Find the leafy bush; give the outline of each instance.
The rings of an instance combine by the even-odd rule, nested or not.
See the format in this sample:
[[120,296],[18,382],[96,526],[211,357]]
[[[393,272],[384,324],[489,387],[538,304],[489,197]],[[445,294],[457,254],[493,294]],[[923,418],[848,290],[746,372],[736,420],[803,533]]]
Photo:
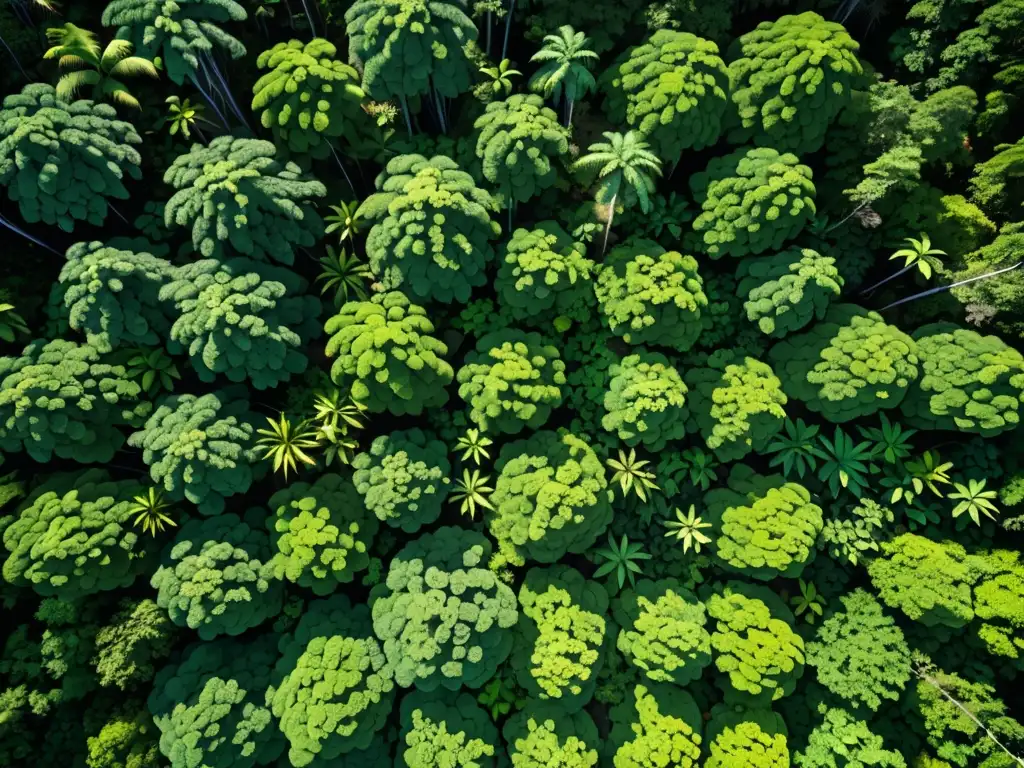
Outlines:
[[900,753],[883,749],[883,738],[873,732],[865,721],[857,719],[845,709],[829,707],[825,710],[820,722],[811,731],[806,748],[794,755],[794,762],[803,768],[830,768],[837,765],[868,765],[880,768],[906,768],[906,764]]
[[327,334],[333,334],[326,346],[327,357],[338,356],[331,368],[331,377],[335,383],[348,389],[352,397],[374,413],[389,410],[397,415],[414,414],[444,405],[449,398],[445,388],[453,379],[455,373],[444,358],[448,353],[447,346],[432,335],[435,329],[422,307],[414,304],[402,293],[393,291],[374,295],[370,301],[347,302],[325,325]]
[[693,768],[697,766],[700,753],[702,722],[699,709],[690,694],[671,685],[638,685],[630,687],[624,700],[611,709],[612,728],[609,738],[614,757],[613,762],[616,768],[653,768],[664,765],[675,765],[681,768]]
[[561,712],[568,714],[581,709],[592,697],[602,665],[606,628],[606,615],[609,603],[607,592],[599,584],[586,580],[577,570],[561,565],[545,568],[533,568],[528,571],[518,594],[520,617],[516,627],[511,663],[519,683],[531,697],[558,703]]
[[270,562],[276,579],[284,579],[310,589],[317,595],[325,595],[335,590],[338,585],[351,582],[359,572],[369,567],[371,546],[379,526],[377,518],[366,509],[351,480],[335,474],[325,474],[312,483],[296,482],[274,494],[268,502],[272,513],[266,520],[275,552]]
[[767,335],[780,338],[824,317],[830,302],[841,293],[844,283],[833,258],[820,255],[814,250],[804,248],[787,250],[771,256],[745,259],[740,265],[739,296],[745,297],[744,306],[748,320],[757,323],[759,329]]
[[453,527],[442,527],[413,541],[400,550],[391,561],[385,581],[371,591],[371,605],[374,633],[381,643],[398,685],[431,692],[440,686],[453,692],[461,687],[480,688],[512,650],[512,629],[519,617],[514,592],[484,566],[491,553],[491,544],[481,533]]
[[601,425],[610,432],[614,432],[626,445],[634,446],[641,444],[653,453],[662,450],[668,442],[682,438],[686,432],[684,410],[687,388],[678,372],[664,355],[644,352],[627,356],[609,368],[608,390],[604,396],[604,415]]
[[467,693],[461,693],[454,699],[445,692],[424,693],[416,691],[403,698],[400,711],[401,729],[396,765],[411,768],[431,768],[438,765],[452,766],[452,768],[492,768],[498,764],[496,748],[497,730],[486,714]]
[[96,655],[94,661],[99,684],[106,687],[116,687],[123,691],[151,681],[157,672],[156,663],[170,654],[175,638],[175,628],[165,612],[153,600],[147,598],[139,600],[127,599],[121,602],[119,611],[111,618],[111,622],[97,631],[95,641]]
[[366,507],[380,521],[409,533],[415,533],[420,528],[433,522],[439,517],[448,490],[451,467],[447,458],[447,450],[444,443],[418,429],[398,431],[376,438],[368,451],[357,455],[351,464],[355,470],[352,480]]
[[681,352],[691,349],[700,334],[702,313],[708,302],[695,258],[672,251],[667,251],[650,240],[635,240],[630,243],[613,249],[601,267],[594,288],[602,314],[609,328],[630,344],[652,344],[666,346]]
[[483,431],[516,434],[525,428],[536,429],[544,425],[553,409],[560,404],[564,396],[565,366],[556,347],[550,344],[538,333],[506,329],[483,336],[478,342],[475,351],[467,355],[465,364],[458,370],[459,396],[471,406],[470,417]]
[[731,768],[737,765],[743,765],[749,768],[785,768],[790,765],[790,755],[787,742],[786,727],[780,716],[766,709],[729,709],[724,705],[716,705],[712,710],[706,733],[707,755],[704,768]]
[[157,592],[156,603],[167,611],[173,623],[196,630],[202,640],[211,640],[220,635],[237,635],[279,613],[282,599],[281,585],[273,577],[270,545],[265,533],[231,512],[210,518],[192,520],[184,524],[152,578],[151,585]]
[[711,661],[710,635],[706,628],[707,619],[705,606],[676,579],[655,580],[641,579],[633,588],[624,590],[613,603],[613,615],[620,629],[616,642],[618,650],[651,681],[686,685],[700,678],[703,670]]
[[598,762],[598,749],[600,742],[597,727],[585,709],[568,715],[557,703],[531,701],[505,721],[502,732],[513,768],[595,768]]
[[699,235],[703,250],[714,260],[724,256],[739,257],[781,250],[784,243],[796,237],[816,215],[815,190],[810,167],[800,164],[796,156],[790,153],[781,154],[776,149],[763,147],[737,150],[728,155],[712,159],[706,170],[690,177],[690,188],[702,210],[693,223],[693,230]]
[[569,433],[538,431],[527,439],[513,442],[502,448],[496,467],[499,473],[491,500],[493,511],[487,517],[488,530],[498,543],[499,561],[521,566],[527,559],[545,563],[555,562],[568,552],[581,553],[591,547],[605,530],[612,519],[611,498],[605,468],[592,448],[581,438]]

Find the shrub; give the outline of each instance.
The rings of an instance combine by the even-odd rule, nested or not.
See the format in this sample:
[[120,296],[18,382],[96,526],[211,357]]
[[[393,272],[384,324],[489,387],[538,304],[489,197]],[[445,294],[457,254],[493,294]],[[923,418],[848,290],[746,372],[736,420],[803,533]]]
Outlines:
[[706,733],[707,755],[704,768],[733,768],[741,765],[747,768],[787,768],[790,764],[790,755],[787,743],[787,728],[781,717],[766,709],[730,709],[725,705],[716,705],[712,710]]
[[642,353],[628,356],[610,367],[608,389],[604,396],[604,411],[602,425],[607,431],[615,433],[628,446],[642,445],[648,450],[655,452],[662,451],[668,442],[682,438],[685,434],[685,407],[687,388],[680,375],[667,358],[659,353]]
[[516,712],[506,720],[502,732],[513,768],[595,768],[598,763],[598,749],[601,743],[597,728],[589,714],[582,710],[568,715],[557,703],[529,701],[524,708]]
[[498,732],[486,713],[477,705],[472,696],[462,692],[455,698],[445,692],[424,693],[416,691],[403,698],[400,711],[401,728],[396,766],[410,768],[433,768],[437,766],[450,766],[454,768],[495,768],[499,763],[497,746]]
[[690,694],[671,685],[638,685],[630,687],[624,700],[611,709],[612,728],[609,738],[615,768],[654,768],[671,765],[688,768],[697,766],[700,753],[702,720],[699,709]]
[[748,320],[757,323],[759,330],[772,337],[780,338],[824,317],[830,302],[840,295],[844,282],[832,257],[823,256],[808,248],[791,248],[775,255],[745,259],[740,265],[739,297],[745,297],[744,306]]

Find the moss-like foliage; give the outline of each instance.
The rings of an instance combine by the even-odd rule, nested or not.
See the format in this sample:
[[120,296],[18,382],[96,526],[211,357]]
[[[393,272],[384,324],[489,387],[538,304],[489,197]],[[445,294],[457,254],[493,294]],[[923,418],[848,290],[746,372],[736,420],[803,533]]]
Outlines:
[[406,0],[356,0],[344,13],[351,56],[362,63],[364,89],[375,99],[384,100],[396,97],[404,104],[408,97],[431,96],[433,91],[446,98],[453,98],[470,89],[473,72],[464,46],[476,39],[477,29],[458,0],[440,0],[428,4]]
[[688,403],[689,416],[708,447],[720,461],[742,460],[751,450],[762,452],[783,426],[788,399],[782,389],[782,383],[767,363],[734,350],[719,349],[708,357],[704,366],[689,368],[684,379],[689,388]]
[[519,617],[515,593],[487,568],[492,545],[482,534],[457,527],[442,527],[409,543],[392,558],[385,581],[372,589],[371,600],[374,633],[381,642],[388,661],[395,668],[395,682],[404,687],[414,686],[428,692],[440,687],[454,692],[460,687],[479,688],[490,678],[512,650],[512,629]]
[[872,595],[864,590],[856,590],[840,598],[843,608],[826,619],[818,629],[813,640],[807,644],[807,664],[815,669],[820,683],[855,709],[862,707],[876,712],[885,699],[897,701],[911,675],[911,653],[901,630]]
[[686,685],[700,678],[703,670],[711,661],[710,635],[706,627],[707,621],[706,610],[702,602],[676,579],[664,579],[657,581],[642,579],[633,588],[623,591],[613,604],[613,615],[620,628],[616,641],[618,650],[651,681]]
[[767,147],[737,149],[728,155],[712,159],[705,170],[690,176],[690,187],[702,211],[693,222],[693,229],[699,235],[704,251],[713,259],[761,254],[767,251],[780,251],[785,243],[798,235],[816,214],[815,197],[816,192],[811,169],[800,163],[796,155]]
[[598,762],[598,753],[601,743],[597,728],[589,714],[583,710],[568,715],[557,703],[531,701],[505,721],[502,732],[513,768],[595,768]]
[[379,521],[364,505],[351,480],[335,474],[319,476],[314,483],[296,482],[274,494],[268,502],[272,513],[266,520],[275,552],[271,560],[274,576],[310,589],[317,595],[326,595],[342,584],[350,582],[370,564],[370,549],[379,527]]
[[685,434],[685,406],[687,388],[677,370],[664,355],[640,351],[640,354],[629,355],[609,368],[608,391],[604,395],[602,426],[610,432],[614,432],[627,446],[642,444],[646,449],[655,452],[662,450],[668,442],[682,438]]
[[385,727],[394,702],[393,672],[373,631],[368,608],[361,604],[353,605],[347,596],[341,594],[309,603],[294,631],[285,636],[280,643],[281,657],[274,670],[279,681],[267,692],[267,703],[278,722],[280,730],[289,743],[288,758],[292,766],[325,765],[350,752],[367,749],[378,731]]
[[878,313],[850,304],[840,304],[831,306],[823,320],[804,333],[791,336],[770,349],[770,358],[787,394],[830,421],[841,423],[873,414],[880,410],[899,406],[918,375],[920,368],[917,344],[911,337],[884,321]]
[[511,662],[519,683],[531,697],[556,703],[563,713],[575,712],[584,706],[593,695],[603,663],[603,649],[606,633],[606,615],[609,605],[608,594],[600,584],[587,580],[577,571],[567,566],[558,565],[547,568],[534,568],[528,571],[518,594],[520,615],[516,630]]
[[545,106],[542,96],[530,94],[517,94],[500,101],[491,102],[473,125],[477,131],[476,156],[480,159],[484,178],[500,191],[508,204],[526,202],[554,184],[557,176],[555,162],[569,152],[568,130],[559,124],[557,113]]
[[596,271],[594,263],[587,257],[584,244],[574,241],[555,221],[544,221],[529,229],[516,229],[505,247],[494,285],[501,305],[515,321],[549,330],[559,317],[580,323],[589,319],[594,301],[592,283]]
[[703,498],[708,520],[714,526],[713,547],[716,557],[725,568],[762,581],[769,581],[778,576],[797,579],[814,557],[816,539],[823,526],[822,509],[813,502],[807,489],[778,475],[761,476],[743,464],[736,464],[728,477],[728,487],[711,490]]
[[650,240],[634,240],[612,250],[602,265],[594,288],[604,320],[611,330],[630,344],[651,344],[664,346],[683,352],[691,348],[699,336],[702,328],[702,313],[708,304],[695,258],[667,250]]
[[132,528],[131,497],[142,489],[135,481],[114,482],[103,470],[92,469],[76,475],[55,475],[26,498],[18,510],[17,518],[8,521],[2,534],[6,558],[3,564],[3,578],[14,585],[30,587],[42,596],[55,596],[70,600],[100,592],[129,586],[145,567],[144,557],[149,543]]
[[478,187],[472,177],[446,156],[438,155],[429,159],[421,155],[409,154],[392,158],[376,180],[376,192],[367,197],[358,210],[362,218],[375,222],[367,238],[366,249],[371,270],[386,290],[401,289],[418,300],[457,301],[464,303],[469,300],[472,288],[486,283],[485,269],[495,255],[490,241],[500,233],[500,227],[489,218],[496,205],[489,193]]
[[130,122],[118,120],[114,107],[87,100],[65,101],[58,97],[54,88],[47,84],[36,83],[25,86],[19,93],[6,96],[0,109],[0,183],[6,188],[8,198],[17,205],[22,217],[29,223],[43,223],[71,233],[78,221],[102,226],[110,208],[109,199],[128,199],[130,193],[123,183],[128,179],[141,179],[141,156],[135,147],[142,139]]
[[263,699],[278,657],[275,635],[265,634],[249,642],[226,638],[189,646],[179,662],[166,667],[159,672],[148,700],[148,708],[160,732],[160,750],[173,768],[200,766],[207,768],[245,768],[272,763],[282,753],[284,742]]
[[953,628],[963,627],[974,618],[971,597],[971,587],[977,575],[962,545],[953,541],[935,542],[913,533],[905,533],[882,545],[882,555],[868,563],[868,573],[879,596],[886,605],[900,610],[908,617],[929,627],[943,626]]
[[744,301],[744,307],[748,320],[756,323],[760,331],[778,339],[824,317],[829,306],[841,293],[844,283],[832,257],[824,256],[809,248],[792,248],[771,256],[749,258],[740,263],[738,293]]
[[980,575],[973,593],[973,604],[976,620],[972,627],[982,645],[989,653],[1012,661],[1019,667],[1024,654],[1024,639],[1018,629],[1024,624],[1024,566],[1019,551],[1000,549],[987,553],[980,553],[974,556],[973,563]]
[[794,762],[802,768],[834,768],[838,766],[863,766],[873,768],[906,768],[905,760],[898,751],[883,749],[883,737],[873,732],[866,721],[857,719],[845,709],[829,707],[825,711],[820,721],[810,734],[806,748],[795,754]]
[[628,690],[624,700],[611,709],[612,727],[609,746],[615,768],[656,768],[669,765],[681,768],[696,768],[701,751],[702,735],[702,720],[699,708],[688,692],[670,685],[649,685],[637,684]]
[[403,698],[400,710],[401,729],[395,768],[434,768],[441,765],[450,768],[496,768],[499,764],[498,732],[487,713],[479,707],[472,696],[461,692],[456,698],[444,691],[429,693],[416,691]]
[[715,666],[722,675],[720,683],[729,701],[767,704],[792,693],[804,669],[804,640],[792,629],[793,613],[775,593],[766,587],[739,582],[727,582],[706,600],[708,615],[713,620],[711,642],[715,657]]
[[295,39],[277,44],[260,54],[257,60],[258,68],[270,70],[253,84],[252,110],[259,113],[261,124],[272,131],[277,141],[293,152],[323,159],[331,155],[331,142],[343,138],[355,140],[369,119],[361,107],[366,96],[359,84],[359,74],[352,66],[336,59],[337,47],[324,38],[316,38],[307,43]]
[[158,299],[161,286],[172,276],[173,268],[169,262],[152,254],[154,247],[142,240],[120,241],[106,245],[98,241],[76,243],[67,250],[65,263],[58,279],[63,289],[63,302],[68,311],[68,321],[71,328],[85,334],[87,343],[103,354],[121,345],[160,345],[168,332],[171,324],[167,309]]
[[803,154],[818,150],[823,145],[828,125],[852,99],[854,90],[865,85],[864,69],[857,57],[859,46],[841,24],[827,21],[816,13],[807,12],[797,15],[785,15],[773,21],[759,23],[757,28],[738,38],[729,51],[729,73],[733,86],[732,97],[741,124],[730,132],[729,139],[735,143],[752,141],[758,145]]
[[31,342],[17,357],[0,357],[0,451],[12,453],[24,451],[35,461],[48,463],[54,456],[84,463],[111,461],[126,439],[118,426],[139,426],[150,410],[152,404],[140,401],[142,389],[136,381],[129,379],[125,367],[104,361],[96,347],[61,340]]
[[708,723],[705,740],[707,753],[704,768],[735,768],[740,765],[746,768],[789,768],[790,762],[786,725],[780,716],[767,709],[730,708],[726,705],[716,705],[711,712],[711,719]]
[[151,681],[156,674],[159,663],[171,653],[176,637],[176,628],[163,610],[152,599],[146,598],[139,600],[128,598],[120,602],[120,609],[105,626],[98,630],[95,640],[95,656],[92,660],[100,686],[115,687],[123,691],[131,690]]
[[258,390],[272,387],[306,370],[307,360],[304,349],[308,342],[320,335],[320,302],[313,296],[303,295],[306,282],[290,271],[242,259],[223,261],[208,259],[189,264],[175,271],[172,280],[159,291],[160,299],[173,305],[175,318],[170,331],[170,352],[188,352],[193,367],[202,382],[214,382],[218,373],[233,382],[248,382]]
[[606,529],[612,518],[611,493],[603,464],[592,448],[582,439],[572,434],[540,431],[526,439],[510,443],[502,448],[496,467],[499,473],[491,500],[494,510],[486,515],[487,525],[499,548],[499,559],[507,563],[522,565],[527,559],[552,564],[568,552],[579,553],[586,551]]
[[880,540],[885,538],[886,526],[894,522],[895,516],[892,510],[870,499],[861,499],[859,503],[850,509],[833,508],[831,516],[825,523],[818,541],[818,548],[827,552],[829,556],[838,562],[856,565],[864,558],[872,556],[880,550]]
[[327,341],[326,354],[337,358],[331,366],[331,376],[335,383],[346,388],[354,398],[374,412],[390,411],[396,415],[419,414],[424,410],[443,406],[448,400],[447,386],[454,377],[454,371],[444,358],[448,353],[448,347],[433,335],[435,330],[422,307],[414,304],[402,293],[394,291],[374,295],[370,301],[347,302],[326,324],[326,332],[332,337]]
[[451,471],[445,444],[419,429],[397,431],[375,438],[368,451],[356,456],[351,463],[355,471],[352,480],[367,509],[381,521],[392,527],[400,528],[407,533],[413,533],[423,526],[434,522],[439,516],[449,489],[449,476]]
[[150,582],[157,592],[156,603],[166,610],[174,623],[197,631],[200,639],[209,640],[221,635],[237,635],[279,613],[282,600],[281,584],[274,579],[270,564],[271,550],[266,533],[230,512],[215,517],[191,520],[182,527]]
[[566,389],[565,364],[560,358],[559,350],[538,333],[506,329],[485,335],[478,342],[475,351],[467,355],[465,365],[458,370],[459,396],[471,406],[470,417],[483,431],[510,434],[517,434],[525,428],[536,429],[544,425],[554,408],[561,404]]
[[991,437],[1016,428],[1020,422],[1020,413],[1024,399],[1024,356],[996,336],[984,335],[946,323],[925,325],[913,334],[920,359],[920,378],[911,386],[900,407],[909,424],[924,429],[948,429]]
[[614,123],[627,125],[643,133],[655,152],[665,161],[674,161],[686,149],[699,150],[712,145],[718,140],[729,105],[729,75],[716,44],[688,32],[660,29],[644,42],[631,48],[605,76],[605,87],[609,94],[606,106]]
[[164,399],[140,431],[130,436],[128,444],[143,449],[143,460],[149,468],[152,479],[165,490],[171,500],[187,500],[196,505],[201,514],[216,515],[224,510],[226,497],[247,492],[253,481],[258,452],[254,446],[256,416],[251,412],[247,401],[239,398],[237,392],[226,390],[197,396],[187,394],[170,396]]
[[296,247],[312,247],[323,234],[323,224],[311,203],[326,194],[325,185],[305,175],[297,164],[278,160],[276,147],[269,141],[219,136],[207,144],[193,144],[189,152],[176,158],[164,175],[164,182],[176,190],[165,207],[165,223],[168,228],[176,226],[191,229],[192,247],[205,258],[225,259],[234,256],[243,256],[260,261],[276,261],[289,265],[294,262]]

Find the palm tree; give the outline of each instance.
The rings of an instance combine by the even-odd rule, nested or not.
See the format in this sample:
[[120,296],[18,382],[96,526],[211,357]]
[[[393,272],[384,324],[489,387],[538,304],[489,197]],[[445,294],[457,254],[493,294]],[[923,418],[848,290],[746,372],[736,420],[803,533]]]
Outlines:
[[58,97],[69,101],[75,98],[77,92],[84,87],[92,87],[92,98],[96,100],[108,98],[115,103],[139,109],[140,104],[120,78],[141,75],[157,78],[159,73],[153,63],[143,57],[131,56],[132,44],[124,40],[112,40],[102,51],[94,33],[67,22],[62,27],[47,29],[47,37],[53,45],[44,55],[45,59],[59,58],[60,68],[77,68],[61,76],[56,89]]
[[583,170],[598,169],[599,186],[596,197],[598,203],[609,207],[601,255],[605,252],[617,200],[621,194],[626,205],[636,198],[644,214],[650,210],[650,196],[654,191],[654,175],[661,175],[661,160],[648,149],[648,145],[637,132],[630,131],[625,134],[608,132],[602,134],[608,140],[590,145],[588,154],[578,160],[574,167]]
[[599,60],[598,54],[589,48],[590,40],[583,32],[575,32],[571,26],[565,25],[559,28],[557,35],[547,35],[544,39],[544,46],[531,58],[531,62],[544,62],[530,82],[531,89],[546,96],[552,96],[556,104],[560,102],[564,91],[567,104],[567,127],[571,127],[574,102],[596,88],[596,81],[589,69],[591,61]]

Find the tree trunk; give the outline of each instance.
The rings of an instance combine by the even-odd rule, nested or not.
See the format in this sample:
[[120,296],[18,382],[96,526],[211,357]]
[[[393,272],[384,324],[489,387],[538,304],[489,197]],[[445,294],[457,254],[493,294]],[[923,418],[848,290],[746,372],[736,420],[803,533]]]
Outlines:
[[617,192],[612,198],[608,214],[608,219],[606,225],[603,241],[601,256],[603,258],[606,251],[609,234],[615,210],[615,204],[617,196]]
[[64,255],[46,243],[36,238],[12,223],[2,216],[0,216],[0,225],[8,229],[35,244],[60,257]]
[[571,129],[572,123],[572,119],[574,103],[574,100],[570,99],[568,101],[568,110],[567,129]]
[[932,295],[950,290],[957,287],[993,277],[1009,272],[1021,266],[1024,262],[1023,260],[1009,267],[975,277],[959,281],[950,285],[937,287],[905,298],[889,304],[878,311],[884,311],[894,307]]
[[4,38],[0,35],[0,42],[6,50],[27,82],[31,82],[31,80],[25,71],[19,60]]
[[868,287],[861,290],[857,295],[863,295],[871,292],[881,286],[905,273],[914,267],[913,263],[906,266],[895,273]]
[[511,24],[515,6],[515,0],[510,0],[509,12],[507,16],[502,53],[502,60],[506,59],[507,49]]
[[406,124],[409,136],[412,137],[414,133],[411,121],[407,100],[404,95],[400,95],[399,98],[402,111]]
[[486,54],[490,58],[492,42],[492,14],[489,10],[486,15]]

